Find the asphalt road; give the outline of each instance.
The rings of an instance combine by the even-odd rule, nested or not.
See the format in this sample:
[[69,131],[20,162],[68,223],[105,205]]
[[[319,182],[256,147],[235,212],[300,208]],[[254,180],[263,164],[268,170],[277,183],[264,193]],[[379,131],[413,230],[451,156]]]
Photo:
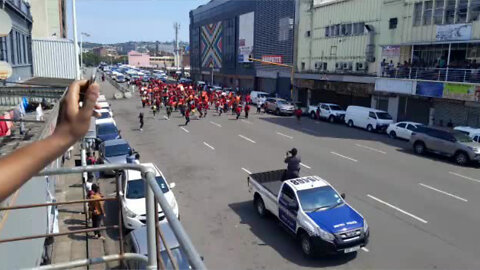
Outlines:
[[[385,136],[347,127],[343,125],[316,121],[304,118],[298,124],[295,118],[251,113],[250,119],[235,120],[230,113],[219,117],[212,110],[205,119],[191,121],[185,128],[184,120],[178,112],[173,113],[170,120],[164,119],[165,110],[154,118],[150,111],[142,110],[139,98],[136,93],[131,100],[108,100],[112,105],[115,119],[124,138],[141,154],[141,162],[155,162],[170,182],[176,182],[175,195],[179,204],[181,221],[210,269],[296,269],[326,267],[334,269],[480,269],[480,249],[476,229],[480,222],[480,196],[480,177],[478,166],[460,167],[445,159],[432,156],[423,157],[414,155],[407,142],[392,140]],[[346,200],[366,218],[370,226],[371,236],[369,246],[355,254],[327,258],[307,259],[303,257],[298,243],[281,228],[273,218],[263,219],[258,217],[252,205],[252,197],[247,188],[247,171],[256,172],[284,168],[283,160],[286,151],[293,147],[298,148],[303,164],[301,175],[317,175],[327,180],[338,190],[346,193]],[[144,131],[140,133],[137,116],[141,110],[146,114]],[[104,82],[101,89],[109,98],[113,96],[113,86]]]

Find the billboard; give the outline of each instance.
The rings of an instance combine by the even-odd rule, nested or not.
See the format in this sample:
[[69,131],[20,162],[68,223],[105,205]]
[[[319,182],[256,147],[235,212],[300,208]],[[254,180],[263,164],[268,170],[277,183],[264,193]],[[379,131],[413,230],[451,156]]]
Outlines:
[[254,11],[249,13],[243,14],[239,16],[239,38],[238,45],[239,43],[238,50],[238,61],[241,63],[251,62],[248,57],[253,54],[254,38]]
[[208,24],[201,27],[201,34],[200,43],[201,59],[202,67],[209,68],[220,69],[222,66],[223,44],[223,26],[221,20],[220,22]]
[[275,63],[279,64],[283,64],[283,56],[281,55],[263,55],[262,57],[262,61]]
[[478,86],[465,84],[459,84],[445,83],[444,87],[443,96],[445,98],[460,100],[469,101],[477,101],[478,103],[478,99],[480,95],[480,90]]
[[417,82],[416,91],[416,95],[428,97],[432,97],[441,98],[443,95],[444,85],[443,83],[429,82]]
[[472,36],[472,25],[470,24],[451,24],[447,25],[437,25],[436,28],[436,40],[439,41],[462,40],[470,40]]

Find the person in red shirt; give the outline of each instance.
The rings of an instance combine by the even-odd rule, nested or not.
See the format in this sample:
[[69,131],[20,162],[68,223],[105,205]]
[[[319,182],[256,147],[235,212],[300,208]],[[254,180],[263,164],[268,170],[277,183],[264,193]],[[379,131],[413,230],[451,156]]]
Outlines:
[[244,109],[245,111],[245,118],[248,119],[248,115],[249,113],[250,107],[248,103],[248,101],[245,105]]
[[298,107],[295,111],[295,115],[297,119],[297,120],[299,123],[301,118],[302,112],[302,110]]
[[187,110],[185,113],[185,116],[186,122],[184,126],[187,126],[190,121],[190,111],[192,110],[188,109]]
[[241,106],[237,106],[235,110],[237,115],[236,118],[238,120],[241,114],[242,108]]

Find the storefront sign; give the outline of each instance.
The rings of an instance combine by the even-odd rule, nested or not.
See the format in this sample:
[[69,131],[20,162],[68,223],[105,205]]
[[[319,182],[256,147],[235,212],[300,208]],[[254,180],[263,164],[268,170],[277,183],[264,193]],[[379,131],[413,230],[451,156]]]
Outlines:
[[382,49],[382,57],[387,58],[395,57],[399,57],[400,55],[400,46],[384,46]]
[[0,61],[0,80],[5,80],[9,78],[12,74],[12,68],[10,64],[4,61]]
[[416,89],[416,95],[430,97],[434,97],[441,98],[443,95],[444,85],[443,83],[429,82],[417,82]]
[[239,16],[239,33],[238,60],[240,63],[251,62],[249,59],[253,52],[254,38],[254,12],[250,12]]
[[415,93],[415,82],[411,80],[406,80],[390,79],[380,78],[382,79],[377,79],[375,83],[375,91],[381,92],[396,93],[402,94],[411,95]]
[[444,86],[443,97],[446,98],[459,100],[470,101],[477,101],[477,103],[480,96],[480,89],[478,86],[462,84],[456,84],[446,83]]
[[1,9],[0,10],[0,37],[4,37],[8,35],[10,32],[12,28],[12,22],[10,17],[9,14],[7,14],[5,10]]
[[472,36],[472,25],[470,24],[452,24],[448,25],[437,25],[436,28],[436,40],[439,41],[463,40],[470,40]]
[[283,62],[283,56],[279,55],[263,55],[262,57],[262,61],[275,63],[282,64]]

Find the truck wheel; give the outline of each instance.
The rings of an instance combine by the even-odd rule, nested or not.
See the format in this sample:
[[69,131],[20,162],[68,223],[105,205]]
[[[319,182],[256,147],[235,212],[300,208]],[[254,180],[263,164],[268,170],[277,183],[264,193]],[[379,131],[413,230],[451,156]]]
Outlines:
[[312,243],[308,234],[304,232],[300,236],[300,242],[303,254],[307,257],[312,257],[313,252],[313,248]]
[[372,125],[369,124],[367,127],[367,131],[369,132],[373,132],[373,128]]
[[316,115],[315,112],[312,111],[310,114],[311,119],[315,119],[314,120],[316,119]]
[[258,196],[256,196],[254,200],[254,205],[256,209],[259,216],[261,217],[265,217],[267,213],[266,214],[266,209],[262,198]]
[[334,116],[330,116],[328,119],[328,120],[330,123],[334,123],[335,121],[335,120]]
[[352,120],[349,120],[348,122],[348,126],[351,127],[355,126],[354,125]]
[[465,165],[469,162],[469,158],[468,158],[467,154],[462,151],[459,151],[455,154],[454,159],[455,157],[455,162],[459,165],[463,166]]

